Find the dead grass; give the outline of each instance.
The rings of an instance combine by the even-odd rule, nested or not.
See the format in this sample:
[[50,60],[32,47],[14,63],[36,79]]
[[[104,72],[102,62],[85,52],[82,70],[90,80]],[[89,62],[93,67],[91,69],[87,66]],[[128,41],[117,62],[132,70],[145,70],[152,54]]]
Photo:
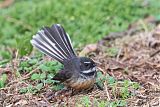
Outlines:
[[[160,43],[159,45],[160,39],[160,25],[153,30],[151,31],[145,31],[137,33],[139,34],[133,35],[128,35],[121,38],[118,38],[112,41],[113,42],[107,41],[103,41],[103,45],[101,44],[100,52],[102,52],[100,56],[96,59],[98,60],[102,63],[102,67],[104,71],[105,71],[112,76],[118,79],[119,80],[123,80],[127,79],[136,82],[140,83],[141,87],[140,89],[135,92],[135,96],[131,98],[128,99],[128,106],[135,107],[133,106],[141,107],[139,106],[147,107],[151,106],[152,107],[159,107],[160,105],[160,52],[159,54],[160,47]],[[119,49],[119,51],[116,57],[111,58],[106,55],[107,56],[104,55],[106,50],[109,47],[115,47]]]
[[[134,96],[130,97],[131,98],[126,99],[128,106],[133,107],[160,107],[160,54],[158,50],[160,50],[160,28],[159,26],[154,29],[142,31],[137,33],[133,35],[123,35],[123,37],[108,41],[107,40],[103,40],[98,43],[98,47],[97,51],[92,54],[95,61],[99,63],[99,67],[103,70],[103,73],[106,73],[115,78],[119,81],[126,80],[130,80],[134,82],[138,82],[140,84],[140,88],[136,90],[129,89],[130,92],[134,93]],[[50,90],[49,85],[45,85],[45,86],[39,93],[33,94],[28,93],[24,94],[20,94],[19,91],[22,87],[27,86],[30,84],[35,84],[28,79],[31,74],[24,74],[19,78],[17,78],[15,73],[17,68],[18,62],[17,58],[9,64],[5,68],[1,68],[0,75],[2,72],[6,72],[8,76],[9,74],[8,82],[5,88],[0,90],[0,106],[5,107],[5,106],[12,107],[10,106],[19,107],[39,107],[46,106],[48,107],[52,105],[59,106],[70,106],[75,107],[80,105],[76,105],[83,103],[82,98],[87,95],[89,97],[91,106],[98,106],[94,103],[92,103],[95,98],[99,101],[99,100],[103,100],[108,101],[106,100],[114,101],[120,99],[118,93],[119,95],[119,85],[117,85],[116,90],[116,95],[113,95],[111,88],[107,86],[107,82],[105,82],[104,89],[103,91],[99,90],[100,89],[95,88],[89,93],[80,92],[76,94],[71,96],[71,90],[66,92],[58,91],[54,91]],[[113,48],[113,47],[119,50],[115,56],[110,56],[105,52],[109,48]]]

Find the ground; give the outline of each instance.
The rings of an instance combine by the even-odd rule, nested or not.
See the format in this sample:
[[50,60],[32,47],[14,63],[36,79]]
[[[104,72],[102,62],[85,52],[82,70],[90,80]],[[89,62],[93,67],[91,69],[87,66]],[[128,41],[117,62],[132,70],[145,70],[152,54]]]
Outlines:
[[[22,72],[20,76],[13,71],[18,68],[20,64],[19,61],[26,61],[30,59],[30,57],[25,57],[21,59],[14,59],[0,70],[11,77],[7,79],[8,82],[6,87],[0,89],[0,98],[1,106],[17,106],[30,106],[34,107],[49,106],[53,105],[56,106],[75,106],[79,107],[88,106],[104,107],[108,106],[115,107],[119,106],[140,107],[159,107],[160,105],[160,59],[159,55],[160,45],[160,25],[158,25],[149,20],[148,22],[144,20],[131,24],[135,26],[130,27],[127,31],[123,32],[113,33],[105,37],[97,43],[88,45],[84,48],[78,53],[84,53],[95,60],[101,72],[98,72],[98,77],[97,81],[103,90],[95,86],[92,90],[79,92],[73,95],[71,89],[65,90],[61,87],[56,90],[50,87],[53,85],[43,81],[44,79],[42,73],[39,81],[35,75],[33,76],[34,73],[42,72],[45,67],[33,68],[30,73]],[[46,60],[51,61],[51,59],[45,56],[40,60],[42,61]],[[30,64],[34,63],[33,59]],[[150,17],[149,17],[149,19],[154,19]],[[139,22],[144,22],[140,24]]]
[[[0,96],[0,107],[19,107],[23,106],[26,107],[31,106],[33,107],[48,106],[46,107],[55,106],[91,107],[89,106],[98,107],[117,107],[121,106],[132,107],[159,107],[160,105],[160,58],[160,29],[159,25],[160,13],[160,1],[156,0],[92,0],[92,2],[85,0],[59,0],[0,0],[0,13],[2,17],[0,17]],[[63,25],[66,30],[70,35],[75,50],[80,57],[85,55],[93,59],[97,63],[99,71],[98,70],[96,84],[92,89],[79,92],[75,92],[74,90],[70,89],[65,90],[64,86],[56,81],[52,80],[56,72],[58,72],[63,66],[54,60],[40,53],[31,46],[30,41],[33,35],[43,26],[50,26],[55,23],[59,23]]]

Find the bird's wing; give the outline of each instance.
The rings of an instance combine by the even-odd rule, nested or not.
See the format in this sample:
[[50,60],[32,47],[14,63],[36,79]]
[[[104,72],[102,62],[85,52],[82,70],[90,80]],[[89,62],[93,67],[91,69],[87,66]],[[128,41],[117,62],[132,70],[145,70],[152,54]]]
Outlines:
[[72,77],[73,73],[69,72],[71,71],[67,72],[64,70],[60,70],[53,78],[53,80],[57,80],[61,82],[63,82],[68,79]]

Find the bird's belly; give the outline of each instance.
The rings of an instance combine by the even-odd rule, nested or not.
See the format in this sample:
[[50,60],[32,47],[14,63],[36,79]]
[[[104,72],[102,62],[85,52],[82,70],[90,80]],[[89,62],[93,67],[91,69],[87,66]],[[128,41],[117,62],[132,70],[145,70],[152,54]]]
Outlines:
[[90,78],[86,79],[82,78],[79,78],[76,80],[73,79],[65,82],[66,85],[74,89],[79,90],[85,89],[89,88],[94,85],[95,81],[95,78]]

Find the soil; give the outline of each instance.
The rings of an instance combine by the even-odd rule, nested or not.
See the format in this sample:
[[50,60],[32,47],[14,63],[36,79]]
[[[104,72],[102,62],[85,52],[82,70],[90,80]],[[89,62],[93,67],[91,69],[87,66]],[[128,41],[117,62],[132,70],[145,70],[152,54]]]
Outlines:
[[[94,59],[98,64],[99,68],[102,70],[103,74],[108,74],[116,79],[117,81],[128,80],[139,83],[140,84],[140,88],[134,91],[134,96],[130,97],[131,98],[126,99],[128,107],[160,107],[160,26],[158,25],[151,29],[147,29],[132,33],[127,34],[121,33],[121,36],[117,38],[111,36],[112,39],[109,39],[109,36],[103,39],[98,42],[95,51],[95,43],[94,46],[94,52],[90,52],[88,55]],[[13,63],[5,68],[0,68],[9,75],[10,75],[10,79],[8,79],[8,83],[6,87],[0,90],[0,107],[29,107],[27,106],[34,107],[48,107],[53,104],[56,106],[75,106],[79,102],[81,97],[88,95],[91,101],[95,98],[99,100],[117,100],[112,94],[112,90],[108,87],[106,82],[105,84],[105,90],[100,90],[95,87],[92,91],[86,92],[78,92],[73,95],[71,89],[59,91],[53,91],[47,88],[47,84],[44,88],[40,93],[36,94],[32,94],[28,93],[24,94],[19,94],[18,90],[22,87],[28,84],[31,81],[21,81],[28,78],[25,76],[17,79],[14,75],[17,68],[17,58],[10,63]],[[110,54],[106,53],[108,48],[115,48],[117,51],[115,55]],[[89,46],[92,47],[92,45]],[[88,54],[88,49],[87,52]],[[84,53],[86,52],[81,52]]]

